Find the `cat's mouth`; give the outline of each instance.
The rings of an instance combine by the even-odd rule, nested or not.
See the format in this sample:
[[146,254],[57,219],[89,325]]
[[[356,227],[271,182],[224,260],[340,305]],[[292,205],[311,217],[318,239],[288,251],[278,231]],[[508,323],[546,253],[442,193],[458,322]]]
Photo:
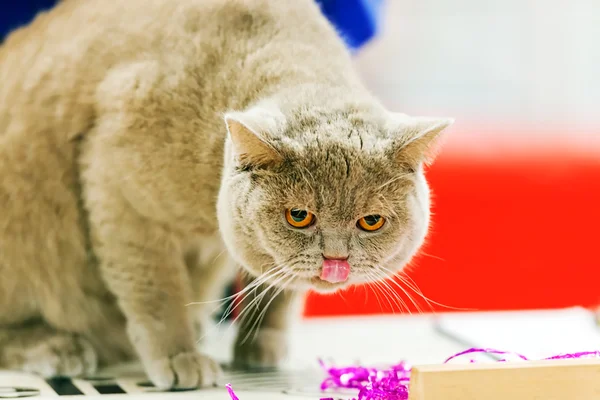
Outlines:
[[332,292],[346,287],[352,285],[351,268],[347,258],[341,259],[324,258],[322,262],[316,269],[312,266],[299,267],[297,266],[290,271],[294,278],[290,283],[291,286],[304,290],[311,289],[321,292]]
[[350,285],[351,276],[351,268],[347,258],[343,259],[333,259],[324,257],[322,264],[318,267],[320,269],[306,268],[292,272],[295,277],[293,285],[299,288],[310,289],[322,292],[332,292]]

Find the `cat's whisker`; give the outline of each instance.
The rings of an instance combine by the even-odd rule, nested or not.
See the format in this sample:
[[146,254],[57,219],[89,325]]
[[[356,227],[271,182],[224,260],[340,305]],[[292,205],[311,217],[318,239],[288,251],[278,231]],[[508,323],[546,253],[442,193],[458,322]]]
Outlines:
[[[427,302],[431,304],[437,305],[444,308],[457,311],[474,311],[477,309],[467,308],[455,307],[443,304],[433,300],[425,296],[417,285],[415,281],[409,276],[405,274],[402,274],[398,276],[401,281],[412,289],[415,293],[423,298]],[[406,279],[411,279],[413,287],[412,285]]]
[[[243,288],[243,289],[236,293],[232,295],[222,298],[218,299],[199,302],[191,302],[187,304],[186,303],[186,307],[194,305],[201,305],[219,303],[223,303],[229,300],[233,300],[242,295],[252,288],[254,281],[251,284]],[[257,279],[261,278],[262,276],[261,274]],[[214,311],[217,309],[213,310]]]
[[244,338],[243,343],[247,340],[248,335],[255,329],[253,340],[255,340],[258,333],[262,324],[262,322],[267,312],[269,307],[276,297],[282,294],[282,293],[293,280],[295,276],[291,276],[286,282],[282,284],[276,292],[271,298],[268,302],[263,308],[258,317],[253,324],[253,325],[249,331],[246,338]]
[[[398,288],[407,296],[410,301],[415,307],[417,311],[421,314],[423,315],[424,311],[423,309],[411,294],[408,290],[407,290],[398,282],[394,279],[394,275],[392,277],[386,280],[387,284],[391,286],[390,284]],[[431,310],[431,306],[427,303],[430,308]]]
[[[373,283],[374,287],[380,292],[390,308],[390,309],[394,315],[395,313],[395,308],[391,301],[390,302],[390,297],[387,289],[380,284],[378,280],[374,280]],[[397,308],[401,309],[402,311],[402,306],[396,301],[395,300]]]
[[[376,288],[377,288],[381,291],[389,305],[393,313],[395,313],[394,307],[392,305],[390,301],[388,296],[386,296],[381,287],[379,281],[378,277],[373,273],[372,272],[368,272],[367,274],[370,279],[369,287],[370,286]],[[376,291],[373,288],[373,291],[376,296],[376,298],[381,309],[383,312],[383,307],[380,301]]]
[[256,328],[256,330],[254,338],[255,339],[264,318],[270,305],[274,300],[277,297],[285,290],[289,287],[290,283],[296,278],[292,275],[287,281],[282,284],[281,284],[279,289],[273,296],[261,312]]
[[[187,304],[185,306],[200,305],[219,303],[223,303],[229,300],[235,299],[236,298],[242,295],[247,291],[251,289],[252,284],[245,287],[241,290],[237,292],[232,295],[222,298],[218,299],[204,301],[198,302],[191,302]],[[261,278],[262,274],[257,278],[257,279]],[[241,272],[244,273],[243,269]]]
[[252,319],[256,314],[259,308],[261,302],[271,288],[272,287],[283,279],[283,276],[279,276],[278,279],[260,292],[258,293],[254,293],[254,297],[252,299],[242,310],[236,319],[234,319],[234,322],[239,322],[242,326],[248,318]]
[[406,303],[399,294],[395,291],[393,289],[386,280],[380,277],[379,281],[379,285],[383,287],[398,307],[401,312],[405,311],[412,315],[412,312]]
[[224,254],[225,254],[227,250],[225,249],[223,250],[216,256],[215,257],[212,262],[213,267],[214,265],[219,258]]
[[[405,285],[424,300],[431,312],[435,312],[435,311],[432,305],[432,301],[424,295],[420,289],[412,279],[407,275],[403,275],[401,273],[393,276],[392,279],[397,286],[401,283]],[[412,284],[408,281],[405,277],[411,280]],[[396,282],[396,278],[400,280],[400,282]]]
[[343,289],[338,292],[339,295],[342,299],[346,305],[348,304],[347,299],[344,297],[343,292],[346,290],[344,289]]
[[[261,271],[265,266],[269,265],[270,269],[266,273],[262,273],[257,277],[253,279],[251,283],[244,288],[241,292],[246,292],[250,289],[254,290],[270,280],[276,278],[277,276],[286,272],[285,267],[290,261],[290,259],[279,264],[273,263],[266,263],[261,266]],[[243,303],[244,298],[240,303]]]
[[[416,294],[422,298],[427,302],[430,303],[429,305],[433,312],[433,307],[430,305],[433,304],[445,308],[458,311],[472,311],[472,309],[455,307],[449,306],[442,303],[437,302],[429,298],[423,294],[414,281],[411,277],[405,274],[396,274],[392,271],[384,267],[379,267],[386,271],[394,276],[396,276]],[[405,291],[395,279],[391,279],[392,282],[402,290]],[[405,279],[410,279],[412,282],[412,286],[407,280]]]
[[[255,293],[259,288],[263,287],[265,283],[269,280],[276,279],[268,286],[270,287],[280,281],[284,277],[286,272],[283,266],[278,266],[277,269],[278,269],[277,273],[273,274],[268,279],[252,282],[255,283],[253,291],[249,295],[255,296],[247,305],[243,306],[242,310],[238,316],[234,321],[235,322],[241,318],[242,323],[244,321],[249,309],[254,308],[265,294],[265,289],[260,293]],[[248,296],[248,295],[246,295],[243,300],[238,303],[242,305]]]
[[218,303],[225,303],[226,301],[234,299],[243,293],[241,291],[231,295],[223,298],[198,302],[191,302],[186,304],[185,306],[187,307],[197,305],[202,305]]
[[[384,309],[379,297],[379,296],[373,284],[373,282],[371,282],[367,285],[369,288],[373,293],[380,308],[380,312],[381,310],[383,312]],[[365,303],[366,305],[366,300]]]
[[276,278],[280,275],[285,274],[285,270],[281,267],[274,267],[263,276],[251,282],[245,289],[245,294],[243,298],[237,301],[238,302],[234,306],[233,302],[224,313],[219,323],[221,323],[244,302],[248,297],[265,283],[272,279]]
[[[260,276],[253,281],[242,290],[233,296],[234,301],[231,302],[227,308],[223,313],[218,325],[224,322],[244,301],[254,290],[259,287],[262,282],[265,282],[275,276],[281,272],[274,268],[265,274]],[[215,309],[213,312],[217,310]]]
[[[412,314],[411,310],[406,303],[393,288],[388,281],[388,277],[380,271],[376,269],[376,272],[380,278],[379,282],[385,287],[387,292],[398,302],[400,302],[405,310],[410,314]],[[419,313],[422,313],[421,309],[416,304],[413,299],[409,295],[409,299],[413,302]]]
[[[285,271],[280,267],[278,268],[274,267],[263,276],[263,275],[260,276],[253,281],[247,286],[243,290],[236,294],[228,297],[229,298],[235,298],[245,293],[245,296],[235,304],[233,301],[223,313],[219,321],[213,329],[218,329],[223,322],[240,306],[251,293],[260,287],[263,283]],[[198,343],[210,333],[208,332],[202,336],[198,339]],[[218,307],[212,310],[211,314],[215,312],[218,308]]]
[[402,274],[398,274],[398,278],[405,284],[414,291],[425,300],[430,303],[441,305],[443,304],[437,303],[429,298],[423,294],[422,290],[418,287],[417,283],[408,275],[401,273]]
[[446,260],[440,257],[433,255],[427,253],[421,250],[420,253],[421,254],[427,257],[428,257],[441,261],[445,262]]
[[[285,279],[285,275],[277,279],[279,280],[274,282],[268,287],[258,296],[253,300],[254,305],[252,306],[254,309],[251,318],[255,318],[254,317],[258,308],[257,306],[263,301],[265,296],[283,280]],[[283,290],[283,286],[277,290],[277,291],[271,298],[268,302],[265,307],[263,307],[259,314],[259,317],[268,308],[271,303],[279,293]],[[252,324],[246,335],[242,341],[242,344],[246,342],[249,336],[256,326],[258,319],[257,317]],[[244,317],[241,321],[242,324],[245,319]]]

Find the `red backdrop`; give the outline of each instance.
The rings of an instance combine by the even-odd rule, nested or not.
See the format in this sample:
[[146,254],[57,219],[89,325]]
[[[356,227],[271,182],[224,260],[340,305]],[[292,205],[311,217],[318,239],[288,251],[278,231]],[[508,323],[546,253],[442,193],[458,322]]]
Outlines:
[[[437,304],[428,305],[421,297],[409,290],[423,311],[450,311],[455,308],[479,310],[499,310],[559,307],[577,305],[592,306],[600,303],[600,245],[597,230],[600,224],[600,161],[598,157],[550,152],[543,155],[484,158],[442,154],[427,174],[434,194],[433,225],[424,253],[415,259],[407,273],[428,298],[447,307]],[[309,294],[305,311],[305,316],[319,316],[400,312],[401,307],[363,287],[332,295]],[[418,308],[396,287],[396,291],[413,312]]]

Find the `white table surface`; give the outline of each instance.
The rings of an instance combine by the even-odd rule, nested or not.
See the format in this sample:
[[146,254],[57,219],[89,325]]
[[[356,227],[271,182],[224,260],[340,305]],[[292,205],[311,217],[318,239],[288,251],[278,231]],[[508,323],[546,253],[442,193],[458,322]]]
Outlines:
[[[589,326],[591,315],[581,309],[512,313],[455,314],[345,318],[305,320],[295,326],[292,333],[290,355],[282,371],[277,373],[248,375],[227,373],[220,387],[201,391],[169,393],[152,393],[153,388],[144,388],[136,385],[146,380],[137,364],[124,365],[101,371],[100,375],[111,377],[128,395],[99,395],[91,382],[80,380],[72,381],[89,398],[111,400],[127,398],[133,400],[156,398],[170,400],[185,399],[228,400],[229,396],[222,385],[231,382],[241,400],[298,400],[319,399],[318,385],[323,376],[317,362],[318,358],[334,361],[338,365],[350,364],[377,365],[395,363],[402,360],[415,364],[430,364],[441,363],[449,356],[471,346],[491,347],[506,346],[515,351],[529,350],[528,355],[545,354],[556,348],[558,353],[565,349],[585,347],[588,351],[597,342],[600,349],[600,333],[595,326]],[[61,398],[43,380],[34,376],[10,372],[0,372],[0,387],[29,387],[38,389],[41,395],[32,398]],[[235,333],[233,328],[223,327],[218,331],[214,331],[207,339],[204,346],[207,353],[225,363],[231,357],[231,341]],[[535,342],[535,336],[550,331],[558,332],[562,325],[561,334],[547,335],[545,340]],[[334,398],[351,399],[353,393],[332,394]],[[575,332],[587,329],[582,335]]]

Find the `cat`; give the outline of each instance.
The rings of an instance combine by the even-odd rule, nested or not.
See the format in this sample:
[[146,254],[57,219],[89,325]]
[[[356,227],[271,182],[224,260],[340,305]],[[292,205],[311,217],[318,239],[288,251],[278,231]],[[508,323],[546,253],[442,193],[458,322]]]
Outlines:
[[301,295],[309,289],[330,292],[358,283],[386,278],[400,270],[416,253],[426,237],[429,224],[429,190],[423,171],[451,119],[414,117],[386,110],[360,82],[343,42],[312,0],[277,1],[261,0],[66,0],[10,35],[0,48],[0,309],[0,367],[27,371],[47,376],[75,376],[91,374],[101,366],[139,357],[151,381],[160,389],[213,385],[221,372],[217,363],[197,350],[196,343],[224,286],[242,270],[244,309],[234,350],[234,365],[244,368],[277,366],[287,352],[286,333]]

